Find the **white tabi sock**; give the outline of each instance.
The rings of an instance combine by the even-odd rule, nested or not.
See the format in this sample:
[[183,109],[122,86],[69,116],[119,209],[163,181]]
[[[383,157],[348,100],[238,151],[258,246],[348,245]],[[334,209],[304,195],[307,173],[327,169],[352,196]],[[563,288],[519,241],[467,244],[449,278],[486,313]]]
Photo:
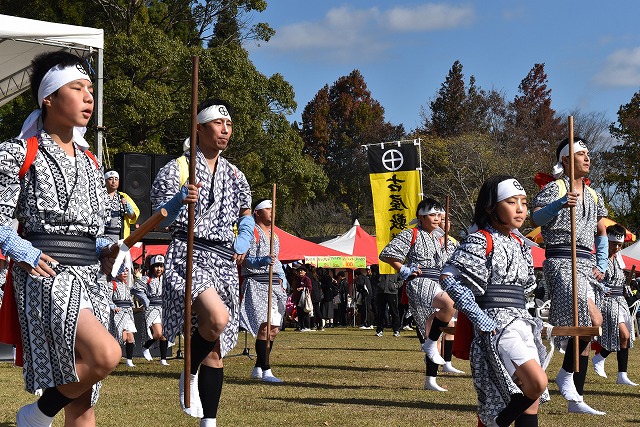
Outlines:
[[21,407],[18,412],[16,418],[16,427],[51,427],[53,421],[53,417],[49,417],[42,413],[37,405],[37,402]]

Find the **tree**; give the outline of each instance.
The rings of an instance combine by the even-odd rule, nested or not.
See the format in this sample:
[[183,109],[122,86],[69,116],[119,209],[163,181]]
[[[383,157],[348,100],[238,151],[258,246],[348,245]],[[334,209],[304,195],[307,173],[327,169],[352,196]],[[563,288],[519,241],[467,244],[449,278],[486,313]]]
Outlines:
[[628,103],[620,106],[617,113],[618,117],[617,123],[612,123],[609,128],[611,134],[620,144],[614,146],[602,156],[607,165],[607,172],[604,176],[605,183],[613,187],[614,193],[611,203],[615,208],[615,218],[629,228],[638,232],[640,228],[640,170],[637,165],[640,158],[640,92],[636,92]]
[[462,73],[462,64],[456,60],[452,66],[446,78],[434,100],[430,102],[430,108],[431,112],[430,119],[425,116],[425,128],[427,133],[442,137],[457,136],[463,133],[465,125],[465,104],[467,97],[465,90],[464,77]]
[[539,63],[534,65],[527,75],[521,82],[518,89],[520,95],[516,95],[514,99],[508,106],[507,121],[507,126],[504,137],[509,139],[510,143],[516,145],[529,156],[539,157],[555,163],[555,144],[562,139],[567,136],[566,128],[551,106],[551,90],[547,86],[548,78],[544,68],[544,63]]
[[371,95],[359,70],[354,70],[347,76],[340,77],[332,86],[325,85],[307,105],[303,111],[301,135],[305,145],[304,151],[322,166],[329,179],[327,190],[328,197],[347,206],[350,211],[352,221],[367,213],[372,213],[371,192],[366,159],[361,149],[362,145],[402,139],[404,135],[403,125],[394,126],[384,120],[384,108]]
[[[324,192],[328,181],[321,168],[302,152],[303,144],[297,131],[291,128],[285,117],[296,108],[293,89],[280,74],[266,76],[258,72],[242,45],[246,39],[268,41],[273,32],[267,24],[250,24],[250,12],[265,10],[266,2],[262,0],[152,0],[148,1],[94,0],[87,1],[71,0],[61,3],[36,0],[38,8],[28,9],[19,0],[7,0],[3,5],[3,13],[16,11],[21,16],[79,25],[105,28],[105,46],[104,117],[106,143],[110,156],[103,161],[108,167],[111,157],[118,152],[137,152],[181,154],[183,142],[190,130],[191,57],[196,54],[200,59],[199,101],[211,97],[227,99],[234,107],[234,134],[225,156],[245,171],[255,195],[270,195],[271,183],[278,182],[281,207],[296,203],[303,204]],[[1,109],[0,132],[8,136],[16,135],[23,120],[33,107],[28,94]]]

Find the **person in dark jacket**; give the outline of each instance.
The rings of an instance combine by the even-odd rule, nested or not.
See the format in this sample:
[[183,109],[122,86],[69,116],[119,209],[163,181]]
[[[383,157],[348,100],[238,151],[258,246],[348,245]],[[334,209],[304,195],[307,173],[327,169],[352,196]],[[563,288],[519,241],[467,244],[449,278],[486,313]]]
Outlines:
[[376,304],[377,322],[376,335],[380,337],[383,336],[383,332],[387,315],[385,315],[388,306],[388,313],[391,317],[391,323],[394,337],[400,337],[400,324],[398,310],[398,289],[402,286],[403,281],[399,274],[380,274],[376,289]]

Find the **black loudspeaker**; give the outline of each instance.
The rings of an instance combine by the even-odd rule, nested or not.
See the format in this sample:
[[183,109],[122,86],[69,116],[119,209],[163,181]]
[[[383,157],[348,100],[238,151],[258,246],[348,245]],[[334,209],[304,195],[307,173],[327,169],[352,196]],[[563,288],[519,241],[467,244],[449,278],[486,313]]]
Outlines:
[[152,184],[157,175],[158,171],[170,161],[176,158],[177,157],[173,155],[163,154],[155,154],[153,160],[153,165]]
[[136,224],[142,224],[151,214],[150,190],[155,175],[152,176],[154,164],[154,156],[150,154],[136,153],[117,153],[114,159],[115,169],[120,173],[120,182],[119,191],[125,192],[134,200],[140,211],[140,215]]

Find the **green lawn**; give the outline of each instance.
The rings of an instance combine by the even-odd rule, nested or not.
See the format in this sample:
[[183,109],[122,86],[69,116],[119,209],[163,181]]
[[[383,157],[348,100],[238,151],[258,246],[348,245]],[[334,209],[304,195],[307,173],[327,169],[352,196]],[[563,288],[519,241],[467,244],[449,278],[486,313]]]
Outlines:
[[[476,396],[470,379],[468,362],[454,359],[454,365],[468,374],[457,376],[443,373],[438,382],[450,390],[442,393],[423,390],[424,364],[415,333],[403,331],[401,338],[394,338],[388,329],[383,337],[375,337],[375,330],[337,328],[319,332],[295,332],[289,329],[279,335],[275,342],[272,358],[273,372],[286,382],[277,386],[248,379],[254,362],[245,356],[231,357],[225,360],[225,381],[218,419],[220,426],[476,426]],[[198,426],[197,420],[183,414],[177,401],[177,384],[183,360],[171,360],[169,368],[136,358],[137,368],[128,368],[122,363],[104,383],[96,410],[99,427],[131,427]],[[608,379],[599,378],[589,367],[586,388],[586,402],[609,413],[603,417],[567,414],[566,405],[553,381],[549,384],[552,400],[541,408],[540,426],[575,426],[591,423],[610,426],[636,425],[640,423],[639,401],[640,387],[617,386],[615,382],[617,364],[614,354],[607,359]],[[36,399],[23,390],[21,370],[12,367],[10,363],[0,363],[0,426],[15,426],[15,412],[22,405]],[[640,349],[630,351],[629,377],[640,382]],[[556,354],[548,371],[554,378],[561,362],[561,355]],[[239,345],[230,355],[241,354],[245,339],[241,333]],[[63,426],[63,418],[59,415],[52,426]],[[249,336],[249,344],[253,353],[253,340]]]

